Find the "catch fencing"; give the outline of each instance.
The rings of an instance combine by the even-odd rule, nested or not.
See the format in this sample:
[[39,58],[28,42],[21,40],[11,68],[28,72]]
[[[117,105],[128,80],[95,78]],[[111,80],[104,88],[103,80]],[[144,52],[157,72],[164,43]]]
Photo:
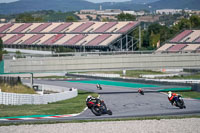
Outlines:
[[10,77],[4,76],[0,76],[0,85],[2,83],[6,83],[10,85],[15,85],[19,83],[21,83],[21,78],[19,77]]
[[9,105],[15,105],[32,104],[46,104],[63,100],[69,99],[77,96],[78,94],[78,93],[77,89],[72,89],[70,90],[58,93],[46,94],[41,95],[37,94],[20,94],[12,93],[0,92],[0,104]]

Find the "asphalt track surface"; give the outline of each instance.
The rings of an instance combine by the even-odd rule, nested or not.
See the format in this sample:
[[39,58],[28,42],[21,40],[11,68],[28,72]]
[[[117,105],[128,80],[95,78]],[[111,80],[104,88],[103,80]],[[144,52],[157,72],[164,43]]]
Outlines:
[[[111,116],[106,114],[101,116],[96,116],[88,109],[84,111],[79,115],[74,117],[60,118],[50,119],[55,121],[72,120],[92,120],[96,119],[119,118],[137,117],[148,116],[153,116],[176,115],[200,114],[200,100],[190,99],[184,99],[185,105],[186,105],[186,109],[180,109],[171,105],[168,100],[166,94],[161,92],[157,92],[157,90],[165,88],[172,88],[177,86],[173,86],[147,87],[143,88],[145,94],[141,95],[137,92],[138,88],[125,87],[119,86],[101,85],[103,89],[98,91],[95,84],[91,84],[75,82],[58,81],[40,80],[34,80],[34,83],[51,85],[60,86],[68,88],[76,88],[82,90],[99,93],[100,94],[100,98],[104,100],[106,104],[106,106],[114,113]],[[49,119],[41,119],[39,120],[27,120],[30,121],[49,121]],[[24,80],[24,82],[29,82],[29,80]],[[11,121],[14,122],[16,121]]]

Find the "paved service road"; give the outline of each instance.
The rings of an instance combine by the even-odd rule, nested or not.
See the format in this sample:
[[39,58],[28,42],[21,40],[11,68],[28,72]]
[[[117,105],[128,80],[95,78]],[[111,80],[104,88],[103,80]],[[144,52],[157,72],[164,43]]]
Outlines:
[[[77,82],[76,83],[72,82],[60,81],[36,80],[34,82],[36,83],[61,86],[71,88],[73,87],[78,89],[83,90],[100,93],[100,98],[104,100],[108,108],[112,110],[113,114],[112,116],[107,115],[103,115],[99,117],[96,116],[88,109],[78,116],[71,118],[63,118],[66,119],[98,119],[111,117],[114,118],[126,117],[137,116],[144,116],[165,115],[176,115],[185,114],[200,113],[200,100],[188,99],[184,99],[186,105],[186,109],[180,109],[171,105],[168,100],[166,94],[157,92],[152,92],[146,93],[143,95],[138,94],[137,92],[138,88],[132,88],[119,86],[101,85],[103,89],[104,90],[97,90],[96,85],[94,84],[81,83]],[[176,86],[159,86],[161,87],[157,87],[143,88],[144,91],[153,91],[164,88],[172,88]]]

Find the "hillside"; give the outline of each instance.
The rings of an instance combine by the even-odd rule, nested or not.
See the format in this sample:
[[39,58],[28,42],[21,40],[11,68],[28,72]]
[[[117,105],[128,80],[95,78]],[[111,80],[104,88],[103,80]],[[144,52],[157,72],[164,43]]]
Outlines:
[[[1,3],[0,6],[0,14],[13,14],[32,11],[45,10],[65,11],[77,11],[83,9],[99,9],[99,3],[94,3],[83,0],[20,0],[15,2],[9,3]],[[111,9],[132,10],[139,10],[144,9],[149,10],[164,9],[168,8],[183,9],[200,9],[199,2],[199,0],[159,0],[161,1],[155,0],[131,0],[133,1],[123,2],[112,2],[100,3],[103,7],[103,9]],[[149,8],[150,5],[153,8]]]
[[200,1],[198,0],[161,0],[150,4],[152,7],[152,9],[196,9],[200,10],[200,5],[199,7]]
[[97,7],[98,4],[96,4],[82,0],[21,0],[19,1],[18,1],[10,3],[4,3],[0,4],[0,13],[3,14],[8,14],[19,13],[31,11],[44,10],[48,10],[65,11],[74,11],[84,9],[98,8]]

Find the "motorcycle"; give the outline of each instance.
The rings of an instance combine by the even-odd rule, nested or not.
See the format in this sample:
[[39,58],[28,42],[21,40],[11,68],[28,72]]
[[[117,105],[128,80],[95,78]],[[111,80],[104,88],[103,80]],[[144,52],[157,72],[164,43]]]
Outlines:
[[102,88],[100,84],[98,84],[96,85],[97,89],[102,90]]
[[94,99],[96,100],[86,101],[87,108],[88,107],[92,112],[92,113],[96,115],[97,116],[102,116],[100,115],[105,114],[112,115],[112,111],[108,109],[107,108],[103,100],[98,99]]
[[181,96],[179,95],[174,97],[175,106],[180,108],[181,109],[186,108],[185,104]]
[[140,88],[138,89],[138,93],[140,93],[142,95],[144,95],[144,91]]

